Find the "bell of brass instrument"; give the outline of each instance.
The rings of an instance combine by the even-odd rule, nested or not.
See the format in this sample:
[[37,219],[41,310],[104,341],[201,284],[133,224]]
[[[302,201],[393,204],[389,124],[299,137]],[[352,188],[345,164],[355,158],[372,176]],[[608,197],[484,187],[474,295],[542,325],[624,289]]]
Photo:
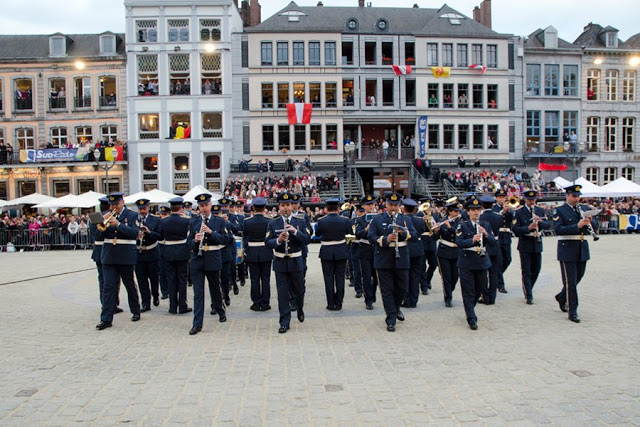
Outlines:
[[518,196],[514,195],[511,195],[507,201],[508,206],[512,209],[515,210],[519,209],[522,205],[521,204],[521,200]]
[[351,204],[349,202],[345,202],[341,207],[341,211],[351,210]]
[[111,211],[107,218],[104,219],[102,223],[100,223],[96,224],[96,227],[102,232],[106,231],[106,230],[109,225],[109,221],[117,215],[116,209],[115,208],[111,210]]

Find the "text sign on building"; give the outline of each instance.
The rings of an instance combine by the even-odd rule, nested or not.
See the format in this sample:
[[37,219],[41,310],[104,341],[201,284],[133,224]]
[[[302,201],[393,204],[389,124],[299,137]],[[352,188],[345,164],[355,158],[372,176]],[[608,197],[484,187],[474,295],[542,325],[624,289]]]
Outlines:
[[427,116],[420,116],[418,119],[418,125],[419,147],[419,153],[420,157],[424,157],[425,155],[426,144],[427,132]]

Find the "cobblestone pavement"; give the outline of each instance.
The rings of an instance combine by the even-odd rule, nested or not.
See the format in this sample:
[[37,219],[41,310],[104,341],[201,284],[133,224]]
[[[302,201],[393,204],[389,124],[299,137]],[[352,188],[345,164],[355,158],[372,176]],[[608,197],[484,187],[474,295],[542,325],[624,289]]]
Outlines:
[[[250,312],[249,285],[233,298],[225,325],[206,315],[203,333],[189,337],[192,315],[168,315],[166,300],[133,324],[127,312],[116,315],[113,328],[96,332],[99,315],[96,273],[88,271],[0,286],[0,361],[0,425],[112,425],[126,423],[141,425],[313,425],[518,424],[640,424],[640,332],[637,306],[640,302],[637,256],[640,236],[604,236],[591,246],[593,259],[579,288],[581,325],[570,323],[553,298],[560,285],[560,269],[555,257],[555,238],[546,238],[543,271],[534,290],[535,305],[526,306],[520,287],[519,258],[514,246],[514,262],[506,274],[508,294],[499,294],[496,306],[478,306],[479,331],[471,331],[466,324],[458,284],[452,309],[444,306],[438,273],[431,294],[420,297],[417,309],[405,309],[407,321],[399,322],[395,333],[386,332],[380,296],[374,311],[368,311],[349,287],[343,312],[327,312],[316,245],[311,247],[304,324],[294,318],[290,332],[279,336],[276,301],[270,312]],[[1,283],[93,267],[88,251],[0,254]],[[120,297],[126,311],[125,289]]]

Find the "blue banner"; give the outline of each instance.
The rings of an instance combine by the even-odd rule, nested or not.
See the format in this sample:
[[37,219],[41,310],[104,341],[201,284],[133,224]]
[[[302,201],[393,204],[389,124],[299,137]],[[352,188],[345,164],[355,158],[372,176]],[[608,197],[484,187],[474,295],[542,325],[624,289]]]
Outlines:
[[422,159],[425,155],[426,146],[427,132],[427,116],[420,116],[418,119],[418,125],[419,147],[419,155]]
[[85,161],[87,158],[88,152],[86,149],[81,151],[76,148],[69,149],[63,148],[56,148],[52,149],[45,149],[39,150],[29,149],[20,151],[20,159],[21,163],[31,163],[54,162],[62,162]]

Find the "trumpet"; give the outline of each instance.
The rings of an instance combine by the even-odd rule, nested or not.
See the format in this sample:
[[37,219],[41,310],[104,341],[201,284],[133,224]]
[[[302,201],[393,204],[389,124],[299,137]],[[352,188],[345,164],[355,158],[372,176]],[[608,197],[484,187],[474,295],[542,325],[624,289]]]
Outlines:
[[117,214],[115,206],[108,215],[103,221],[102,223],[99,223],[95,226],[102,232],[104,232],[108,228],[110,220],[116,216]]
[[536,227],[534,231],[534,237],[536,238],[537,242],[541,242],[542,240],[542,235],[540,231],[539,224],[539,223],[543,219],[535,214],[535,209],[536,205],[531,206],[532,213],[532,217],[531,221],[534,222]]

